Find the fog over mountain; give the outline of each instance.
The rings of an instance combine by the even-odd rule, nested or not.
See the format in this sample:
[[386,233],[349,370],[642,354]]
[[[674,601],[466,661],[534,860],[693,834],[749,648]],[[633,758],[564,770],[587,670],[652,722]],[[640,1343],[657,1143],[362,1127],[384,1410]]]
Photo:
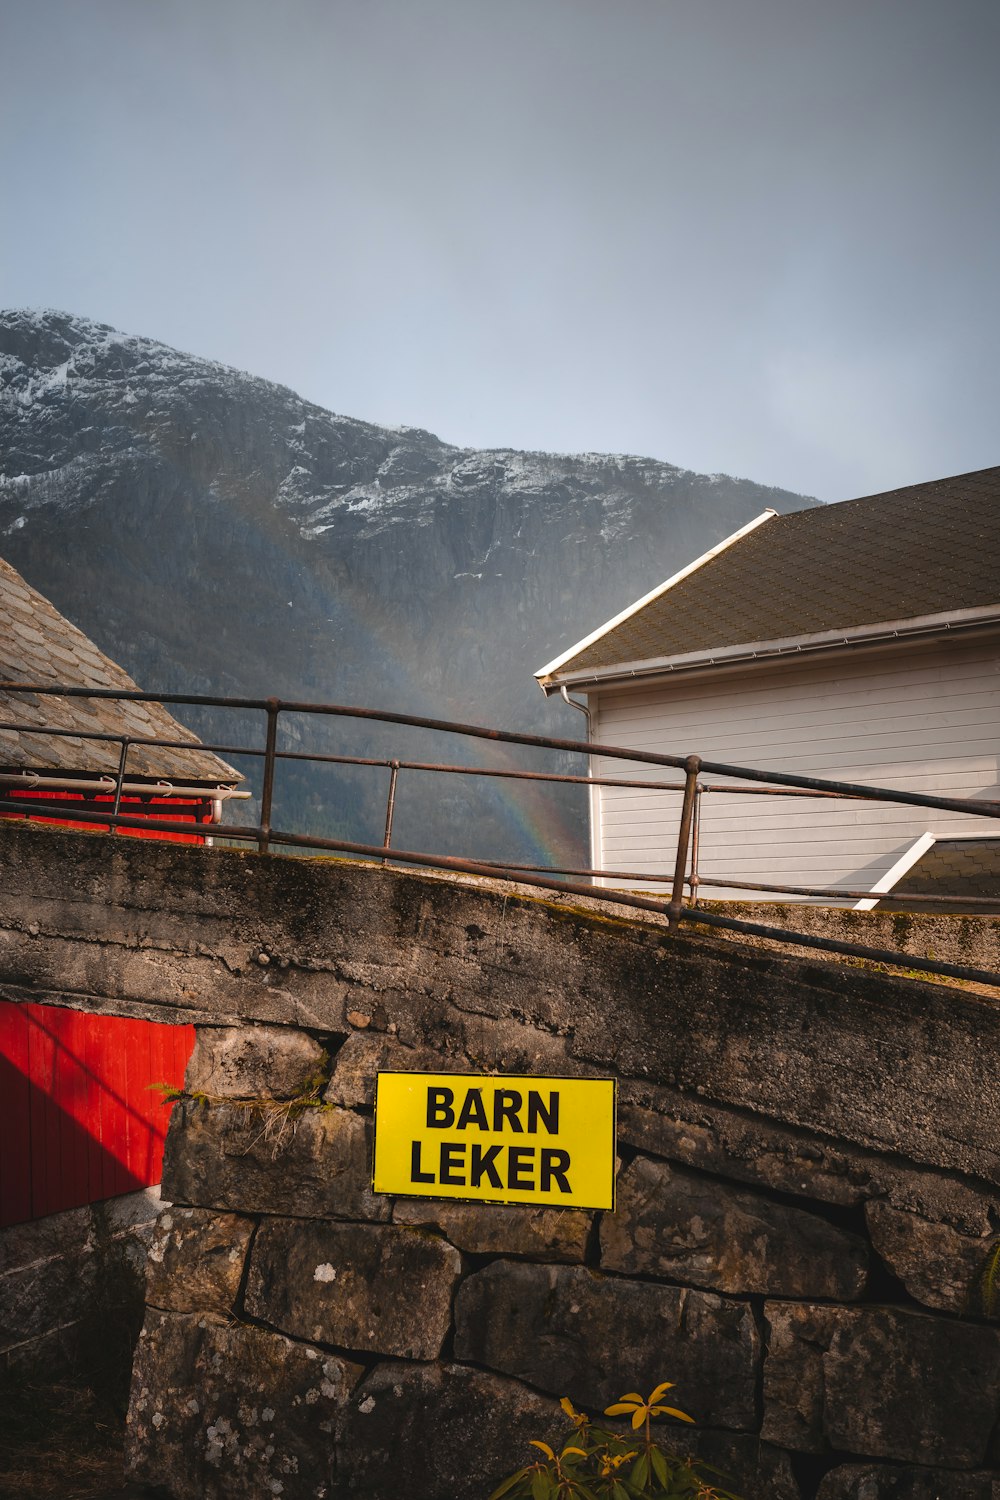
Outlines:
[[[270,696],[351,703],[580,738],[584,720],[565,706],[544,700],[531,676],[539,666],[769,505],[786,512],[815,501],[724,475],[702,475],[642,457],[459,449],[420,429],[382,427],[322,410],[276,384],[65,313],[0,312],[0,552],[147,689]],[[579,789],[517,788],[402,773],[394,841],[398,846],[533,860],[543,854],[584,859],[585,804]],[[379,843],[387,774],[384,770],[304,769],[285,765],[280,772],[275,824]],[[315,729],[290,723],[286,739],[335,752],[486,764],[498,758],[475,743],[334,721]],[[261,742],[260,717],[181,713],[202,732],[235,743]],[[569,762],[512,752],[503,763],[566,770]]]

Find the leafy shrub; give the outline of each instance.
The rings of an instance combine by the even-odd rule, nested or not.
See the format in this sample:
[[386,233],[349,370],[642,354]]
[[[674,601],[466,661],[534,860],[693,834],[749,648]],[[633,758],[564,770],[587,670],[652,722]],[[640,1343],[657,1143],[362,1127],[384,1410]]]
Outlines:
[[692,1418],[675,1407],[661,1404],[667,1391],[673,1388],[671,1382],[660,1383],[647,1399],[631,1391],[605,1410],[604,1416],[629,1416],[632,1435],[623,1435],[595,1423],[563,1397],[561,1404],[573,1426],[558,1454],[544,1441],[531,1440],[543,1456],[512,1474],[496,1489],[489,1500],[643,1500],[647,1497],[658,1497],[662,1500],[739,1500],[736,1496],[709,1483],[706,1476],[715,1472],[702,1463],[670,1454],[651,1439],[651,1419],[666,1415],[691,1424]]

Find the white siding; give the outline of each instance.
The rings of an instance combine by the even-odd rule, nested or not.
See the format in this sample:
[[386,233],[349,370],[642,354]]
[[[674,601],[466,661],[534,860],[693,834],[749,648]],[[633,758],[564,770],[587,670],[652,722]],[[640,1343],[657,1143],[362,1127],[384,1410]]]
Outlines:
[[[709,760],[948,796],[997,797],[1000,741],[1000,653],[995,645],[951,642],[944,646],[909,647],[878,655],[855,654],[724,677],[676,678],[666,684],[592,695],[594,738],[607,744],[685,755],[694,752]],[[940,837],[986,833],[1000,836],[1000,821],[890,804],[708,793],[702,797],[700,875],[785,884],[869,889],[926,830]],[[672,873],[680,804],[679,795],[622,788],[600,788],[596,845],[601,868],[661,874]],[[656,768],[596,757],[593,774],[659,780]],[[752,899],[752,893],[704,886],[705,898]]]

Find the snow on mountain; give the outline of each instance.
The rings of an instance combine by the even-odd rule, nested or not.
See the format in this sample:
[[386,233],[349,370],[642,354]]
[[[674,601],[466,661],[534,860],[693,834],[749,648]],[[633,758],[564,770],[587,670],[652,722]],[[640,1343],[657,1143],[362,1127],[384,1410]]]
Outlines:
[[[0,552],[146,686],[355,702],[571,736],[580,733],[579,716],[541,699],[532,670],[768,506],[789,511],[814,501],[723,475],[705,476],[640,456],[461,450],[418,428],[384,427],[326,411],[265,380],[63,312],[0,312]],[[497,795],[472,821],[483,852],[536,852],[542,843],[581,854],[582,800],[569,794],[532,810]],[[288,808],[312,822],[372,834],[382,796],[353,773],[288,776]],[[470,802],[452,793],[403,812],[400,834],[437,847],[461,837],[469,848]],[[349,735],[340,727],[338,744],[390,745],[385,734]],[[527,835],[524,820],[545,832]]]

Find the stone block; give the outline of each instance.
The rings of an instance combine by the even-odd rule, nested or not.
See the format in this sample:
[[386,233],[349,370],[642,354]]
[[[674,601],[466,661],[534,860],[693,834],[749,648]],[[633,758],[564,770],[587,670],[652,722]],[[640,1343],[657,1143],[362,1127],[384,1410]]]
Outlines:
[[0,1275],[0,1354],[27,1344],[86,1317],[92,1310],[99,1293],[100,1260],[89,1247],[63,1256],[56,1255],[36,1260]]
[[425,1360],[438,1357],[451,1324],[453,1292],[462,1268],[459,1252],[438,1237],[423,1230],[392,1226],[278,1220],[262,1224],[252,1249],[245,1301],[247,1313],[296,1337],[348,1349]]
[[765,1325],[764,1399],[763,1438],[784,1448],[813,1453],[825,1452],[823,1354],[829,1346],[840,1314],[840,1309],[823,1305],[767,1303]]
[[470,1254],[512,1255],[563,1262],[583,1262],[593,1217],[590,1213],[554,1208],[533,1208],[529,1205],[499,1205],[412,1199],[397,1199],[392,1210],[395,1223],[436,1227],[453,1245]]
[[767,1303],[768,1352],[764,1370],[764,1438],[785,1447],[814,1452],[835,1451],[930,1466],[971,1469],[985,1462],[991,1434],[1000,1414],[1000,1330],[891,1308],[855,1308]]
[[9,1377],[19,1382],[31,1382],[48,1386],[65,1381],[78,1382],[82,1371],[90,1374],[89,1354],[93,1331],[83,1319],[63,1325],[40,1335],[0,1350],[0,1378]]
[[333,1453],[340,1414],[363,1370],[338,1356],[300,1345],[276,1333],[210,1316],[149,1311],[136,1351],[126,1441],[126,1465],[133,1478],[161,1488],[175,1500],[246,1500],[249,1496],[297,1500],[316,1500],[316,1496],[333,1496]]
[[429,1047],[404,1046],[395,1036],[379,1032],[353,1031],[336,1053],[330,1081],[323,1097],[327,1102],[350,1108],[361,1106],[370,1107],[374,1104],[376,1076],[379,1071],[472,1072],[474,1066],[462,1055],[457,1056]]
[[801,1500],[801,1491],[795,1477],[789,1454],[760,1440],[756,1435],[729,1433],[716,1430],[673,1426],[667,1432],[662,1421],[654,1425],[654,1435],[664,1450],[691,1459],[700,1459],[718,1473],[708,1475],[708,1482],[752,1500]]
[[86,1206],[0,1229],[0,1277],[7,1273],[56,1256],[63,1257],[93,1249],[93,1229],[91,1209]]
[[214,1312],[224,1316],[234,1312],[249,1244],[255,1227],[252,1220],[229,1214],[218,1214],[204,1209],[168,1206],[161,1214],[154,1228],[146,1264],[146,1300],[150,1306],[178,1312]]
[[163,1170],[163,1193],[171,1202],[245,1213],[272,1213],[306,1217],[387,1220],[391,1212],[391,1199],[371,1192],[372,1122],[348,1111],[327,1107],[307,1107],[295,1111],[282,1106],[254,1108],[226,1102],[210,1104],[187,1099],[176,1105],[170,1120]]
[[874,1247],[885,1263],[900,1280],[913,1298],[928,1307],[967,1315],[982,1316],[982,1308],[977,1297],[977,1283],[988,1255],[997,1242],[996,1234],[974,1237],[962,1234],[948,1225],[930,1221],[918,1215],[897,1210],[882,1202],[872,1202],[866,1206],[866,1218]]
[[18,1371],[22,1377],[50,1381],[88,1379],[122,1394],[127,1386],[132,1347],[142,1319],[145,1258],[159,1189],[149,1189],[15,1226],[0,1233],[0,1367]]
[[212,1097],[228,1097],[248,1099],[288,1099],[319,1090],[325,1081],[328,1068],[327,1053],[320,1043],[306,1033],[284,1026],[248,1025],[236,1027],[198,1027],[195,1046],[187,1067],[184,1086],[191,1093],[202,1093]]
[[585,1076],[597,1071],[568,1057],[565,1039],[510,1017],[495,1018],[457,1012],[450,1008],[414,1003],[400,1015],[400,1031],[389,1034],[372,1030],[353,1031],[337,1053],[325,1100],[347,1107],[370,1106],[374,1103],[376,1073],[380,1071],[491,1072]]
[[378,1366],[355,1392],[345,1412],[337,1454],[338,1495],[357,1494],[381,1500],[475,1500],[488,1496],[505,1476],[530,1460],[536,1451],[528,1446],[532,1438],[554,1443],[566,1429],[566,1420],[558,1405],[508,1378],[452,1364],[416,1365],[384,1364]]
[[628,1389],[649,1390],[665,1378],[678,1381],[677,1404],[702,1424],[746,1431],[756,1427],[755,1387],[760,1361],[760,1341],[750,1306],[712,1294],[604,1276],[583,1267],[550,1267],[500,1259],[463,1282],[456,1303],[455,1356],[515,1376],[558,1397],[565,1395],[591,1410],[600,1411]]
[[99,1233],[104,1232],[113,1237],[137,1234],[143,1242],[147,1243],[154,1223],[162,1207],[168,1206],[163,1203],[160,1186],[155,1185],[150,1187],[103,1201],[92,1206],[95,1220],[100,1226]]
[[971,1467],[984,1462],[991,1433],[1000,1414],[1000,1330],[885,1309],[842,1318],[824,1361],[826,1434],[832,1446],[841,1451],[951,1467]]
[[946,1495],[949,1500],[1000,1500],[1000,1475],[995,1472],[964,1473],[948,1470],[869,1464],[843,1464],[829,1471],[818,1486],[817,1500],[939,1500]]
[[600,1235],[602,1267],[630,1274],[651,1275],[723,1292],[850,1301],[860,1296],[867,1278],[868,1258],[864,1242],[815,1215],[706,1176],[639,1156],[619,1177],[616,1210],[602,1217]]
[[975,1235],[989,1231],[995,1194],[986,1189],[978,1191],[967,1179],[940,1170],[924,1171],[901,1159],[791,1126],[654,1083],[625,1078],[619,1087],[618,1140],[643,1152],[732,1179],[827,1203],[852,1206],[877,1198]]

